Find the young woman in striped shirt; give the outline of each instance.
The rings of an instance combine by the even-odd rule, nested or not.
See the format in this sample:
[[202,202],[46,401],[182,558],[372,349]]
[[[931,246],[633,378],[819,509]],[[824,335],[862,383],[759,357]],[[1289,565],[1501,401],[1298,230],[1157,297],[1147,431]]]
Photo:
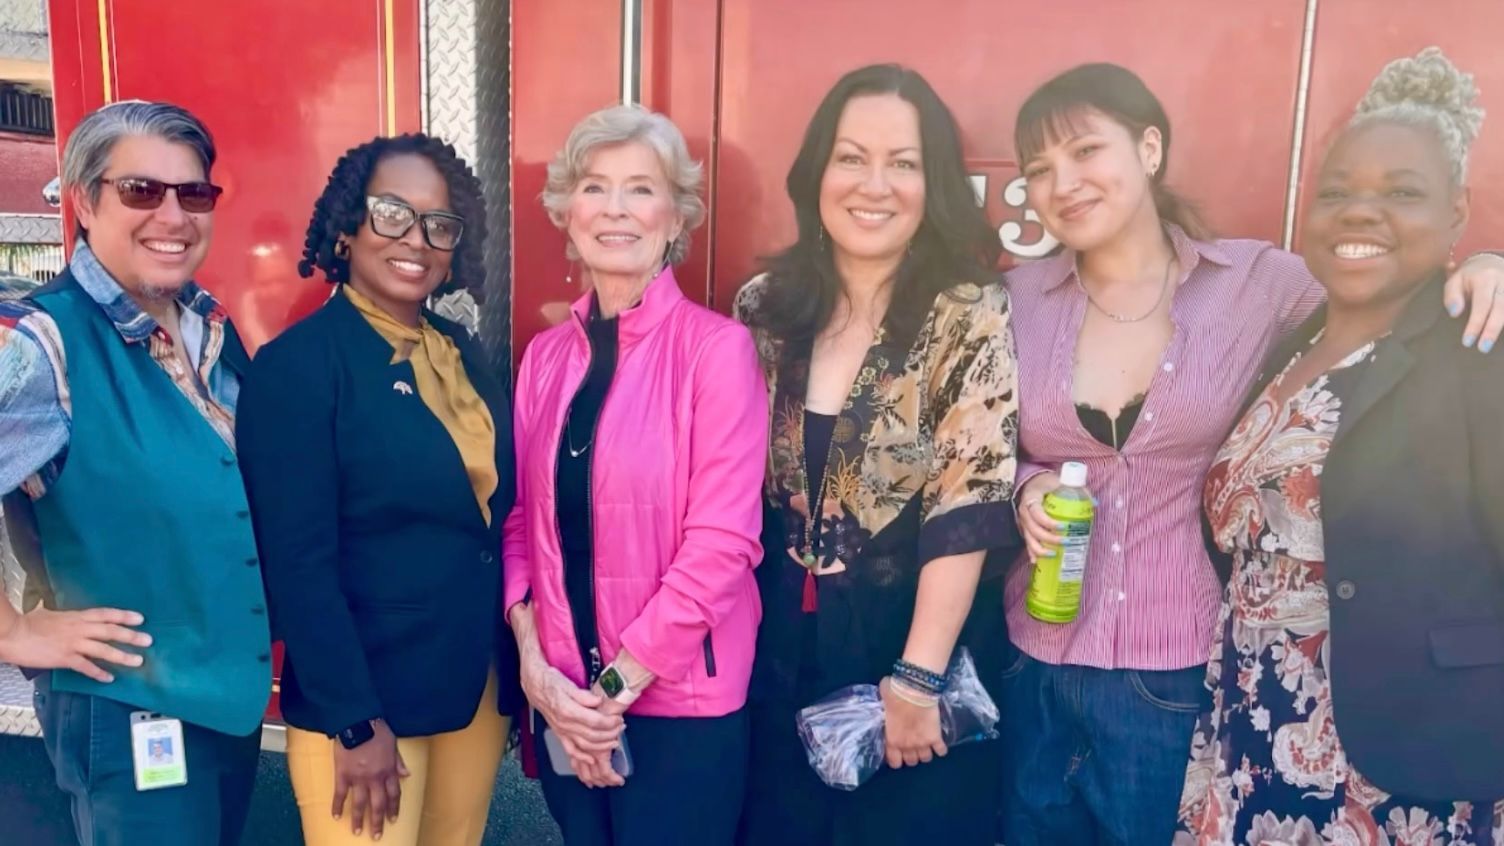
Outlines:
[[[1020,109],[1015,138],[1032,206],[1048,232],[1066,246],[1059,254],[1009,271],[1020,369],[1020,456],[1016,503],[1029,554],[1010,576],[1006,600],[1010,636],[1019,653],[1004,675],[1005,730],[1011,773],[1005,816],[1008,846],[1169,843],[1174,828],[1190,739],[1198,713],[1209,706],[1203,682],[1222,588],[1203,539],[1200,502],[1205,476],[1269,350],[1320,305],[1325,294],[1299,257],[1257,240],[1211,240],[1191,209],[1165,187],[1172,136],[1163,107],[1137,76],[1114,64],[1092,64],[1069,70],[1037,90]],[[1024,608],[1032,560],[1054,537],[1055,524],[1042,512],[1041,497],[1060,483],[1054,471],[1066,460],[1085,461],[1098,505],[1078,618],[1067,625],[1037,621]],[[1488,352],[1504,324],[1504,259],[1475,255],[1447,283],[1445,303],[1454,315],[1470,297],[1474,305],[1463,341]]]

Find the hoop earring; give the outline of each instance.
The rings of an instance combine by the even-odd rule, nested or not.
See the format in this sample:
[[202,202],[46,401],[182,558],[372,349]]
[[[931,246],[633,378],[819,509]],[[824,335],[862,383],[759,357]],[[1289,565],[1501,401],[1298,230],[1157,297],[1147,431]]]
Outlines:
[[332,252],[336,258],[343,260],[348,260],[350,253],[350,247],[347,241],[341,240],[337,240]]

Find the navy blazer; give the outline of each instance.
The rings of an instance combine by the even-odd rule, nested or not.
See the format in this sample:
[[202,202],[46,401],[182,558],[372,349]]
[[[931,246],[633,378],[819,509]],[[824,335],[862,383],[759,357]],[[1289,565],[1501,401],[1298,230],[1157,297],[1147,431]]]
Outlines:
[[491,524],[484,521],[457,446],[418,394],[410,362],[392,364],[393,348],[340,293],[329,302],[262,348],[254,358],[239,401],[236,435],[266,581],[273,633],[285,642],[280,708],[291,726],[332,735],[363,720],[382,717],[397,736],[424,736],[463,728],[472,720],[492,666],[498,671],[501,712],[515,713],[521,702],[515,640],[501,616],[501,527],[514,501],[512,418],[508,398],[464,328],[428,312],[427,319],[457,343],[468,376],[495,420],[498,488],[490,500]]
[[[1330,610],[1330,679],[1337,730],[1350,762],[1369,780],[1388,792],[1420,799],[1492,801],[1504,798],[1504,354],[1483,355],[1461,347],[1461,323],[1441,319],[1440,298],[1427,289],[1418,294],[1344,397],[1339,425],[1321,475],[1321,504]],[[1254,396],[1310,341],[1325,323],[1324,307],[1275,352]]]

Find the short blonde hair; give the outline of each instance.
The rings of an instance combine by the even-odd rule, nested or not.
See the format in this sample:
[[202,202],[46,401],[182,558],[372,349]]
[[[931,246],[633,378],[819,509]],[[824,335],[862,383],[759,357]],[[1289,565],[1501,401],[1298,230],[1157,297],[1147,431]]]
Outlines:
[[[699,192],[703,181],[703,166],[690,157],[683,135],[674,123],[665,116],[638,105],[618,105],[599,110],[587,116],[574,127],[564,145],[548,165],[546,185],[541,195],[542,202],[552,221],[561,228],[574,188],[584,173],[591,156],[598,148],[633,142],[645,145],[657,155],[670,187],[671,198],[684,223],[683,230],[669,247],[667,258],[670,263],[678,263],[689,253],[690,231],[703,223],[707,211]],[[566,253],[571,260],[579,259],[572,242],[566,246]]]

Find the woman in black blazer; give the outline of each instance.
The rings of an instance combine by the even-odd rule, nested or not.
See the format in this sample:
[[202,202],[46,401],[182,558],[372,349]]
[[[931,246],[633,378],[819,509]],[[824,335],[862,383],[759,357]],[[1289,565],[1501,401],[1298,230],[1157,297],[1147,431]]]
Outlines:
[[1328,293],[1328,303],[1271,362],[1270,374],[1212,466],[1206,493],[1208,517],[1219,545],[1234,556],[1223,628],[1209,671],[1217,707],[1196,731],[1182,810],[1184,842],[1504,843],[1504,514],[1504,353],[1483,356],[1457,343],[1454,327],[1430,306],[1468,216],[1466,154],[1482,120],[1471,79],[1432,48],[1387,66],[1324,161],[1304,220],[1303,256]]
[[256,357],[239,402],[238,443],[266,579],[273,626],[286,645],[280,703],[287,723],[289,768],[309,846],[357,842],[364,834],[403,846],[473,846],[481,840],[494,780],[519,696],[515,641],[498,616],[501,583],[500,526],[513,501],[511,414],[507,397],[465,329],[428,311],[423,304],[437,291],[480,288],[486,222],[479,182],[449,145],[421,135],[376,139],[345,154],[316,204],[299,270],[307,278],[316,267],[338,288],[325,306],[265,346]]

